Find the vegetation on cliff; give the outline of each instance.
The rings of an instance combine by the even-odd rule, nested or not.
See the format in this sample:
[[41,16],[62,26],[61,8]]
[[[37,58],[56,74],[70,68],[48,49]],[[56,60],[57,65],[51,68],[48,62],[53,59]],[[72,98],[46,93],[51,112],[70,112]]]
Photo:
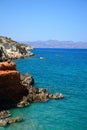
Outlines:
[[33,48],[31,46],[24,44],[22,44],[11,39],[11,38],[0,36],[0,48],[2,52],[2,56],[3,60],[10,59],[15,59],[22,58],[26,57],[31,56],[34,54],[29,51]]

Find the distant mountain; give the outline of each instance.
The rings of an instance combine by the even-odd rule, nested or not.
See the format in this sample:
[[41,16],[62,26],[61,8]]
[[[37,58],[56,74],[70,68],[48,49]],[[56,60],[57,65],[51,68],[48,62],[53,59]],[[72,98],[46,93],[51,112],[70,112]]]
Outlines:
[[79,48],[80,49],[81,48],[86,49],[87,47],[87,42],[79,42],[67,41],[63,41],[53,40],[49,40],[47,41],[37,41],[29,42],[25,42],[25,43],[30,45],[34,48]]

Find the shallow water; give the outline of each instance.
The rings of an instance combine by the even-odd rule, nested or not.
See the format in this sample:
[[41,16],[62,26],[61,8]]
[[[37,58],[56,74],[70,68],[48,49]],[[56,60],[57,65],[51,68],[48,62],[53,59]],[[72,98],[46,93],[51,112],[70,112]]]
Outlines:
[[[17,65],[17,69],[21,72],[24,73],[28,72],[29,73],[34,77],[36,86],[42,88],[47,88],[49,92],[56,93],[56,92],[60,92],[64,94],[66,98],[59,100],[49,100],[48,102],[36,103],[31,104],[29,107],[23,108],[17,109],[19,108],[13,109],[11,109],[12,115],[15,116],[22,116],[24,120],[24,121],[20,123],[16,123],[4,128],[0,126],[0,130],[87,130],[87,50],[73,49],[34,49],[33,51],[36,55],[33,57],[17,60],[15,61]],[[44,60],[40,60],[40,57],[44,57]]]

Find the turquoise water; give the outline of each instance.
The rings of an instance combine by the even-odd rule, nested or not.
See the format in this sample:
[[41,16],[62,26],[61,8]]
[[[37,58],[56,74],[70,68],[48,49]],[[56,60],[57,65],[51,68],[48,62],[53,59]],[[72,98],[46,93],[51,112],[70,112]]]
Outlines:
[[[17,109],[19,108],[13,109],[11,109],[12,115],[15,116],[22,116],[24,119],[24,121],[20,123],[16,123],[4,128],[0,126],[0,130],[87,130],[87,50],[82,50],[74,49],[76,50],[71,49],[67,50],[68,49],[34,49],[33,51],[36,55],[33,57],[17,60],[15,61],[17,65],[17,69],[23,73],[27,73],[25,72],[31,73],[35,80],[35,85],[38,87],[43,88],[47,88],[49,92],[56,93],[56,92],[60,92],[64,94],[65,98],[61,100],[49,100],[48,102],[38,103],[34,103],[29,106],[30,107],[23,108]],[[45,58],[44,60],[40,60],[40,56],[41,56]]]

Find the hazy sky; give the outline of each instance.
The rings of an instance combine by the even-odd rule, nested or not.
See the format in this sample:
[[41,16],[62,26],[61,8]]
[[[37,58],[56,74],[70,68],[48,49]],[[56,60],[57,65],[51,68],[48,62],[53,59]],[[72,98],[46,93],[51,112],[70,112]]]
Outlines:
[[83,41],[86,41],[87,43],[87,0],[0,0],[0,35],[2,35],[7,36],[19,41],[26,41],[31,40],[29,41],[42,40],[46,40],[50,39],[63,40]]

